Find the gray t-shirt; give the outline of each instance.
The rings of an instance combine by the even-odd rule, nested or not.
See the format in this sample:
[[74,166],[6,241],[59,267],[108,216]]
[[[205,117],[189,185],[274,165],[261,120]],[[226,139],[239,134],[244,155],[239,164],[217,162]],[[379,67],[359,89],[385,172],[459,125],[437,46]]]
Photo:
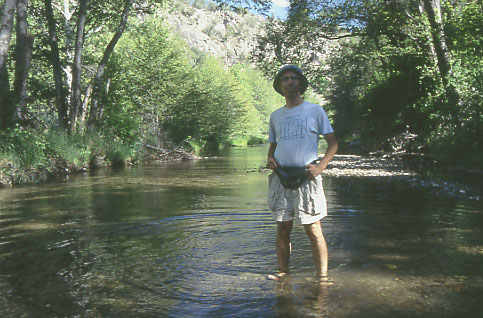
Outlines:
[[304,101],[301,105],[291,108],[282,107],[272,113],[270,117],[269,136],[268,142],[272,143],[276,143],[275,159],[283,166],[294,167],[301,167],[306,165],[318,158],[318,148],[319,136],[334,132],[325,112],[321,106]]

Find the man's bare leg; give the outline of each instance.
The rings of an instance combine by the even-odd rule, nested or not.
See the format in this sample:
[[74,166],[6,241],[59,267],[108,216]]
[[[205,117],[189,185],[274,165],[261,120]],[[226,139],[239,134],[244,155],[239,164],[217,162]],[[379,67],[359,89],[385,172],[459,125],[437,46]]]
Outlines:
[[322,227],[320,221],[310,224],[304,224],[304,229],[306,233],[310,240],[312,252],[313,259],[317,273],[317,277],[322,281],[330,282],[327,277],[328,273],[328,251],[325,239],[323,234]]
[[293,221],[289,221],[285,222],[277,222],[277,227],[276,250],[279,269],[279,273],[272,275],[267,276],[270,279],[277,280],[281,279],[287,275],[289,271],[289,263],[291,251],[291,244],[290,237],[293,226]]

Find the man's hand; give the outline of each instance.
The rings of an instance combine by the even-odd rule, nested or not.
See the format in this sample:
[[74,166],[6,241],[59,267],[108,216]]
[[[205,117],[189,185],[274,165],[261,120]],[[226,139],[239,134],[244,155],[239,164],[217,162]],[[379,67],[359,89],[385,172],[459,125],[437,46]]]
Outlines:
[[311,180],[316,180],[314,179],[318,176],[317,175],[321,174],[324,169],[318,165],[309,164],[305,166],[307,169],[305,173],[306,177]]
[[267,167],[269,169],[273,170],[275,169],[280,165],[278,161],[273,157],[268,157],[267,162],[266,168]]
[[305,166],[307,169],[305,174],[307,178],[313,180],[326,169],[329,163],[333,158],[338,148],[338,144],[336,139],[334,133],[330,133],[323,136],[327,142],[328,146],[325,153],[324,157],[322,159],[317,165],[309,164]]
[[275,158],[275,156],[274,156],[277,145],[276,143],[269,143],[269,148],[267,156],[267,163],[266,167],[269,169],[273,170],[277,168],[280,164],[279,163]]

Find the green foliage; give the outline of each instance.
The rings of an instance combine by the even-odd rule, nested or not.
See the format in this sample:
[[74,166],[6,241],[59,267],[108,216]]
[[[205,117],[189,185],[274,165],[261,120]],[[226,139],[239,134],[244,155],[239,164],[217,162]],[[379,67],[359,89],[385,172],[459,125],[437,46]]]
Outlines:
[[260,118],[264,127],[268,127],[269,119],[271,112],[280,107],[286,102],[283,97],[274,91],[271,82],[267,81],[261,71],[242,64],[237,64],[232,67],[231,71],[234,75],[240,85],[245,88],[245,93],[249,95],[254,104],[255,107],[260,115]]
[[164,113],[164,127],[175,142],[180,142],[190,136],[196,140],[204,140],[214,144],[226,143],[231,138],[256,132],[260,127],[258,114],[243,90],[238,84],[232,74],[224,69],[222,64],[215,58],[206,55],[192,72],[191,81],[181,103],[166,109]]
[[117,166],[124,165],[128,162],[138,161],[142,155],[142,150],[140,145],[127,144],[112,136],[94,134],[76,135],[69,135],[64,131],[54,127],[45,130],[17,128],[19,127],[0,132],[0,182],[5,182],[7,179],[14,183],[37,182],[46,179],[49,174],[61,174],[67,171],[78,171],[89,166],[110,165]]
[[20,168],[31,168],[45,164],[45,155],[47,147],[47,141],[44,135],[40,134],[36,131],[22,128],[17,127],[0,132],[0,153],[2,153],[8,158],[13,158],[15,163]]
[[389,150],[391,138],[409,133],[418,135],[414,143],[408,143],[407,151],[424,150],[434,154],[439,159],[451,164],[457,152],[469,154],[464,164],[481,166],[481,151],[473,149],[481,149],[483,102],[483,71],[481,26],[483,25],[482,4],[478,1],[456,1],[442,0],[442,29],[430,21],[428,13],[429,8],[420,6],[420,1],[324,1],[292,1],[287,21],[271,20],[267,27],[267,32],[261,39],[254,56],[266,74],[273,74],[274,66],[292,62],[311,70],[309,74],[310,81],[316,92],[322,92],[329,103],[326,107],[333,116],[335,130],[341,140],[361,140],[368,149]]
[[[79,13],[79,1],[65,1],[64,5],[59,5],[58,1],[51,1],[54,7],[52,24],[55,31],[55,42],[58,47],[58,61],[55,57],[54,50],[49,44],[49,37],[54,37],[48,25],[47,5],[48,1],[34,1],[28,4],[28,33],[35,37],[32,61],[29,74],[29,83],[28,87],[29,103],[23,114],[26,120],[32,120],[36,118],[47,119],[59,116],[58,112],[73,112],[70,98],[64,98],[67,110],[60,111],[59,102],[56,93],[60,91],[54,83],[54,65],[60,64],[62,82],[64,96],[68,96],[71,92],[73,83],[73,69],[76,43],[75,39]],[[104,2],[88,2],[85,24],[85,31],[82,47],[81,90],[84,95],[88,90],[88,85],[92,83],[93,77],[104,53],[115,32],[119,30],[120,18],[124,7],[127,2],[122,0]],[[161,5],[164,0],[148,0],[146,1],[135,1],[132,7],[139,16],[150,13]],[[83,117],[79,117],[78,125],[82,125]],[[87,103],[87,118],[89,109],[89,103]],[[46,107],[47,103],[53,107]],[[77,120],[70,123],[77,124]],[[90,102],[88,97],[85,102]],[[91,94],[91,101],[94,94]]]
[[142,22],[132,26],[121,40],[109,66],[109,74],[111,81],[110,92],[104,99],[106,104],[102,126],[104,131],[108,131],[122,141],[132,143],[141,136],[145,139],[153,139],[148,136],[157,136],[156,144],[160,145],[171,142],[192,148],[217,146],[231,143],[236,139],[246,139],[250,136],[260,136],[266,129],[270,112],[282,104],[282,100],[273,90],[270,84],[261,73],[242,65],[237,65],[228,70],[218,58],[200,52],[194,53],[186,48],[185,44],[171,35],[167,27],[156,17],[146,19]]
[[109,165],[116,166],[123,166],[130,162],[138,162],[142,156],[142,149],[140,144],[133,144],[124,142],[117,137],[108,133],[102,134],[89,133],[81,136],[83,143],[88,150],[89,161],[89,165],[93,167]]
[[201,151],[206,146],[207,142],[208,141],[204,141],[196,140],[192,139],[191,136],[188,136],[186,140],[186,142],[189,146],[188,147],[184,146],[189,150],[193,151],[197,153]]
[[159,18],[148,18],[142,23],[135,25],[121,40],[109,66],[112,83],[110,92],[106,99],[106,104],[102,127],[125,142],[132,142],[144,135],[161,135],[162,113],[180,103],[180,101],[186,90],[185,83],[191,76],[189,62],[186,49],[180,41],[170,35],[167,28]]
[[[136,2],[135,8],[139,18],[131,17],[128,26],[109,59],[98,90],[92,89],[94,75],[119,23],[119,15],[125,2],[116,0],[106,4],[89,2],[82,53],[81,92],[84,104],[75,129],[69,133],[63,131],[65,124],[58,122],[60,110],[57,105],[59,96],[53,75],[52,48],[49,44],[49,32],[45,4],[36,1],[29,8],[29,32],[35,36],[32,61],[28,83],[28,105],[23,111],[25,123],[15,129],[2,131],[0,149],[2,158],[25,170],[41,168],[52,172],[56,169],[78,169],[88,165],[119,164],[138,159],[141,152],[140,145],[147,143],[159,146],[176,144],[192,148],[255,143],[265,139],[269,114],[275,108],[281,106],[283,99],[274,92],[269,81],[259,72],[245,65],[227,66],[220,60],[207,54],[188,49],[186,43],[175,37],[163,22],[164,18],[161,13],[152,14],[162,0]],[[59,52],[59,67],[62,73],[67,115],[72,111],[69,96],[71,89],[78,2],[65,2],[71,6],[67,15],[63,11],[67,8],[57,6],[53,12]],[[189,5],[210,10],[217,9],[213,1],[179,1],[173,1],[173,6],[164,5],[163,10],[195,10]],[[89,104],[94,98],[99,101],[99,120],[92,131],[84,131],[84,121],[89,119]],[[12,45],[8,62],[9,77],[13,78],[15,49]],[[227,34],[241,36],[242,29],[231,28]],[[257,1],[259,9],[268,1]],[[258,23],[255,18],[248,23]],[[240,8],[240,1],[233,8]]]
[[80,167],[88,164],[90,157],[90,146],[86,141],[85,137],[79,134],[69,135],[64,130],[52,128],[46,131],[45,136],[47,143],[45,156],[59,160],[68,164]]
[[267,138],[265,138],[254,136],[250,136],[247,141],[247,144],[248,146],[257,145],[263,144],[267,142]]
[[106,154],[106,158],[111,165],[119,167],[120,166],[125,166],[126,162],[132,160],[137,157],[133,155],[133,151],[132,146],[128,144],[116,143],[111,143],[103,149]]

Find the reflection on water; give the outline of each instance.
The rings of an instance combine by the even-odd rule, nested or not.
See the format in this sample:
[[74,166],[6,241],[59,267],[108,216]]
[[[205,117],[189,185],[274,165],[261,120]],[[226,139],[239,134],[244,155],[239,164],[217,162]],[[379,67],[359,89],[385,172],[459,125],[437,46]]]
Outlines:
[[336,284],[329,287],[314,284],[310,245],[301,228],[294,228],[293,238],[292,276],[282,283],[265,280],[266,274],[276,270],[274,239],[275,227],[266,208],[265,201],[267,172],[257,172],[265,161],[266,147],[233,149],[208,160],[166,163],[147,167],[105,170],[74,176],[48,184],[0,190],[0,315],[15,317],[69,317],[73,316],[104,317],[134,316],[143,317],[436,317],[476,316],[482,311],[483,281],[483,265],[482,205],[480,201],[438,192],[414,180],[391,178],[324,177],[324,183],[329,204],[329,216],[323,223],[330,254],[330,273]]
[[329,315],[329,297],[330,287],[320,284],[314,282],[314,280],[308,279],[302,281],[298,281],[290,277],[288,279],[276,284],[274,292],[276,296],[276,313],[278,317],[325,317]]

